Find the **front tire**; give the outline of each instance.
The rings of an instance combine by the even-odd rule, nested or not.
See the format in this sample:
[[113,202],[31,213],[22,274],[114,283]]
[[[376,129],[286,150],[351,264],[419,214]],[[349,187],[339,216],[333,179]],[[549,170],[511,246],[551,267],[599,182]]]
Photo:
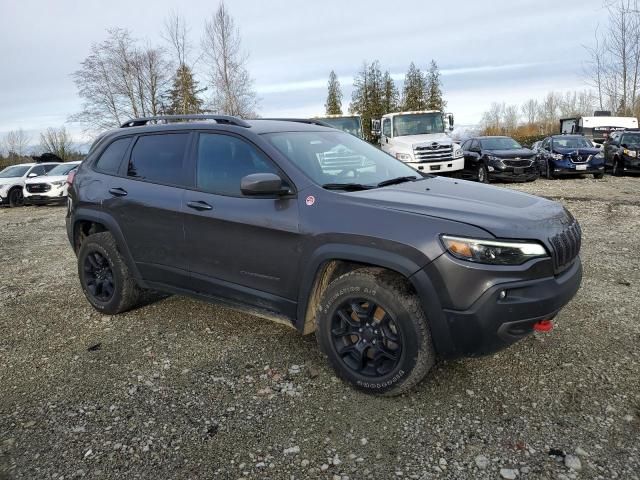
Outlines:
[[114,237],[108,232],[101,232],[86,237],[81,246],[78,255],[78,270],[81,286],[88,301],[95,309],[105,314],[112,315],[124,312],[132,308],[138,304],[142,293],[135,280],[131,275],[127,265],[118,250]]
[[477,181],[481,183],[489,183],[489,176],[487,167],[484,163],[480,163],[477,167],[476,176]]
[[546,168],[545,177],[550,180],[556,179],[555,178],[552,171],[550,162],[548,160],[546,163]]
[[617,158],[615,158],[613,164],[612,170],[612,174],[613,176],[617,176],[619,177],[623,175],[623,171],[620,165],[620,160]]
[[415,386],[435,364],[436,357],[427,320],[419,300],[405,279],[387,270],[375,268],[362,268],[343,275],[331,283],[324,293],[316,317],[316,336],[320,349],[327,357],[330,364],[338,376],[360,390],[368,393],[392,396],[403,393]]
[[23,192],[21,188],[13,188],[9,193],[8,198],[8,202],[10,207],[16,207],[24,205],[24,201]]

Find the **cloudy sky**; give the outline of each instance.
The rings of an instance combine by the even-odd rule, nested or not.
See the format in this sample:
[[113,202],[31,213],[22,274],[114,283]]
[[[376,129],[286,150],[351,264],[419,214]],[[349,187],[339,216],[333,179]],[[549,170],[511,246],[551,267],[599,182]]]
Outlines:
[[[583,74],[586,45],[592,42],[596,27],[607,23],[601,0],[492,0],[488,2],[473,0],[439,1],[427,0],[399,1],[291,0],[227,0],[227,6],[240,28],[244,47],[250,55],[249,67],[261,100],[260,113],[264,116],[308,116],[322,113],[329,70],[334,69],[341,80],[346,105],[351,94],[351,79],[364,60],[378,59],[383,67],[391,71],[400,88],[403,74],[412,60],[425,69],[432,57],[440,65],[448,110],[455,112],[457,124],[475,124],[493,100],[519,103],[528,98],[541,97],[550,90],[585,89]],[[80,102],[70,75],[88,54],[91,43],[104,40],[107,27],[126,27],[137,37],[153,44],[161,43],[160,31],[165,17],[172,9],[180,12],[190,25],[194,44],[199,42],[204,20],[215,10],[218,0],[112,0],[108,1],[78,0],[0,0],[0,133],[22,127],[35,137],[42,128],[64,125],[69,115],[78,111]],[[67,128],[79,136],[80,126],[67,123]]]

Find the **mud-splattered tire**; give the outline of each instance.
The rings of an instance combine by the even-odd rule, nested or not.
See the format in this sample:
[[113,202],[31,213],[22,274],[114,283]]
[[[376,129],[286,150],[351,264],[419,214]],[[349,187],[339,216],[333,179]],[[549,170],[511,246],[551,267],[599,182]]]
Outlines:
[[316,316],[316,336],[319,346],[338,376],[358,389],[369,393],[390,396],[402,394],[419,383],[435,363],[436,357],[427,320],[419,300],[407,281],[395,273],[376,268],[363,268],[345,274],[333,281],[323,294]]
[[101,232],[89,236],[84,239],[78,254],[78,272],[82,289],[89,303],[97,310],[105,314],[113,315],[124,312],[136,306],[141,299],[142,291],[130,273],[126,263],[119,252],[114,237],[108,232]]

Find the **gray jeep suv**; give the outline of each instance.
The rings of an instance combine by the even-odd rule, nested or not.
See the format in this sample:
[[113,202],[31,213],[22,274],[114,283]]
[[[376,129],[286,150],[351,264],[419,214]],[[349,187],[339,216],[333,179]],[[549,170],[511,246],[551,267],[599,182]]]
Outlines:
[[145,289],[188,295],[225,304],[286,324],[305,334],[315,332],[320,347],[339,376],[363,391],[391,395],[406,391],[420,381],[439,358],[482,355],[505,347],[535,330],[549,330],[553,318],[578,290],[581,281],[580,226],[561,204],[538,197],[486,185],[422,174],[356,137],[311,121],[244,120],[226,116],[171,116],[135,119],[97,139],[71,182],[67,220],[68,237],[76,253],[81,286],[93,308],[110,315],[136,307]]

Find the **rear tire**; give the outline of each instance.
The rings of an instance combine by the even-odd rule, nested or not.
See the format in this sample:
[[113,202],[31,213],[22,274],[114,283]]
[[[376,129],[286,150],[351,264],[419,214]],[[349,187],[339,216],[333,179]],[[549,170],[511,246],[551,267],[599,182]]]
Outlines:
[[78,255],[78,272],[82,289],[88,301],[94,308],[102,313],[112,315],[124,312],[134,307],[139,303],[142,293],[135,280],[131,275],[127,265],[118,250],[114,237],[108,232],[101,232],[86,237],[81,245]]
[[23,192],[21,188],[14,188],[9,192],[8,199],[8,203],[11,208],[16,207],[24,205],[24,201]]
[[338,376],[358,389],[368,393],[392,396],[402,394],[416,385],[435,364],[436,358],[428,323],[419,300],[406,280],[393,272],[377,268],[363,268],[348,273],[333,281],[323,294],[316,316],[316,336],[320,349],[327,357],[330,364]]

